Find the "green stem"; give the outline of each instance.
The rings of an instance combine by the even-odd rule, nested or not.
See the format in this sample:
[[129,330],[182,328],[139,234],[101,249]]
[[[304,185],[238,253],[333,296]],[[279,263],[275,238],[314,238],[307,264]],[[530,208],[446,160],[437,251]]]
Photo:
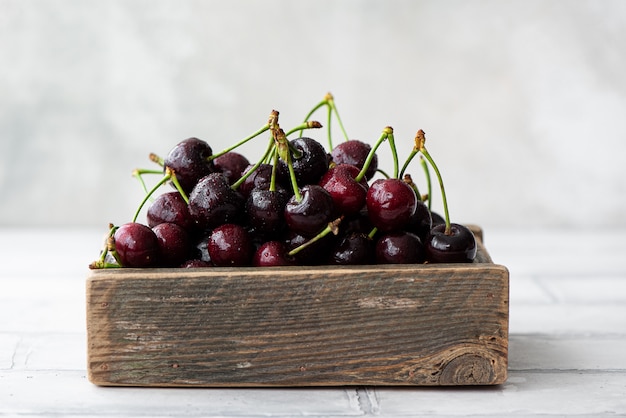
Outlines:
[[272,154],[272,170],[270,179],[270,183],[269,190],[273,192],[276,191],[276,185],[277,169],[279,161],[278,153],[276,151],[274,147],[274,151]]
[[407,158],[399,174],[399,178],[402,178],[408,166],[415,156],[416,155],[419,153],[419,150],[415,149],[413,149]]
[[265,162],[268,157],[273,151],[275,146],[273,137],[271,137],[267,148],[265,152],[262,157],[245,173],[234,183],[230,186],[233,190],[237,190],[240,186],[249,176],[253,174],[260,165]]
[[[324,106],[328,106],[328,101],[326,97],[324,99],[311,109],[304,119],[304,122],[307,122],[312,115],[319,109]],[[302,129],[299,135],[302,136],[303,130],[305,129]]]
[[427,184],[428,204],[428,209],[431,210],[432,198],[432,183],[430,173],[430,169],[429,171],[428,165],[422,156],[420,156],[420,162],[423,168]]
[[450,224],[450,220],[446,195],[442,177],[438,168],[434,161],[424,146],[421,147],[421,152],[428,161],[432,167],[435,172],[438,179],[441,191],[444,211],[445,223],[445,233],[446,235],[450,234],[451,230]]
[[288,253],[289,256],[293,256],[311,245],[316,242],[323,238],[330,233],[337,235],[339,225],[343,218],[339,218],[331,222],[329,222],[327,226],[319,233],[308,241],[293,249]]
[[300,135],[302,135],[303,130],[306,129],[317,129],[322,127],[321,123],[317,121],[306,121],[301,124],[295,127],[288,131],[285,135],[287,137],[297,131],[300,131]]
[[244,144],[254,138],[270,129],[270,125],[268,123],[255,132],[232,146],[225,149],[218,153],[215,153],[208,157],[207,158],[208,161],[211,161],[227,153]]
[[145,204],[155,191],[169,180],[170,180],[172,176],[172,172],[170,170],[166,170],[166,173],[160,181],[147,193],[137,209],[131,222],[136,222],[138,217],[141,210]]
[[387,127],[382,131],[381,135],[368,154],[361,170],[355,178],[356,181],[359,182],[364,178],[367,171],[374,157],[377,150],[384,141],[388,139],[391,128]]
[[276,146],[276,150],[280,159],[284,161],[288,167],[292,187],[296,201],[301,202],[302,198],[297,181],[292,160],[292,152],[290,147],[290,143],[287,139],[285,133],[277,125],[273,130],[273,135]]
[[329,99],[329,106],[332,110],[333,111],[338,122],[341,130],[344,136],[344,138],[347,142],[349,139],[349,137],[344,127],[343,123],[341,119],[335,103],[334,98]]
[[398,159],[397,150],[393,133],[392,129],[388,134],[388,139],[392,154],[393,159],[393,163],[394,173],[393,177],[397,179],[399,178],[399,166]]

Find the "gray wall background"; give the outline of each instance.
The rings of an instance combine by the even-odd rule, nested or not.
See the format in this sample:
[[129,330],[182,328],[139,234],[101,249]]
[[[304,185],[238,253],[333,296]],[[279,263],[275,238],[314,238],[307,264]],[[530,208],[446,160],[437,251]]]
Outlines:
[[[621,0],[405,1],[400,0],[232,1],[168,1],[0,0],[0,226],[102,226],[129,221],[143,193],[130,172],[136,167],[154,168],[147,157],[151,151],[164,156],[177,141],[194,135],[205,139],[218,151],[261,127],[272,108],[281,111],[281,126],[294,126],[328,91],[333,93],[349,135],[372,143],[387,124],[393,126],[402,161],[410,150],[416,130],[426,130],[428,148],[439,164],[446,183],[453,220],[491,227],[626,227],[626,121],[626,2]],[[267,141],[260,139],[241,150],[253,159],[259,156]],[[387,146],[379,151],[383,167],[391,163]],[[414,177],[421,179],[419,165],[413,164]]]

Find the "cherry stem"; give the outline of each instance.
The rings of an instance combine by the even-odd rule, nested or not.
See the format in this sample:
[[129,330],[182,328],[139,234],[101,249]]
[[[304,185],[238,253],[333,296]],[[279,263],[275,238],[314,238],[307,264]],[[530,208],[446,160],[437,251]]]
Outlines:
[[381,135],[368,154],[361,170],[354,179],[359,182],[364,178],[367,171],[374,157],[377,150],[383,142],[389,138],[389,133],[393,129],[390,127],[385,127],[382,132]]
[[423,199],[416,184],[414,183],[410,174],[404,174],[403,179],[403,181],[409,185],[414,191],[418,200],[424,201],[423,200]]
[[231,189],[237,190],[244,181],[255,172],[262,163],[267,160],[273,151],[275,146],[273,137],[271,137],[267,148],[265,152],[261,158],[245,173],[235,182],[231,185]]
[[451,226],[446,195],[442,177],[438,168],[436,164],[431,156],[427,150],[425,146],[425,134],[423,130],[419,130],[416,135],[415,142],[420,151],[424,157],[430,164],[435,172],[438,179],[442,196],[443,206],[444,210],[445,224],[445,229],[444,233],[448,236],[451,232]]
[[208,161],[211,161],[233,150],[249,141],[254,138],[270,129],[269,125],[266,125],[254,133],[240,141],[232,146],[225,149],[218,153],[215,153],[208,157],[207,158]]
[[421,165],[423,168],[427,183],[428,209],[431,210],[432,197],[432,183],[430,173],[430,169],[429,171],[428,165],[424,159],[423,156],[420,156],[420,161]]
[[140,212],[145,204],[151,197],[156,191],[159,188],[169,180],[171,181],[186,203],[188,204],[189,200],[186,194],[182,188],[174,172],[170,167],[166,167],[164,175],[159,182],[157,182],[153,188],[147,192],[136,211],[132,219],[132,222],[136,222]]
[[272,157],[272,170],[271,174],[270,181],[269,191],[274,192],[276,191],[276,186],[277,168],[279,160],[278,153],[276,149],[277,148],[273,148]]
[[145,193],[148,193],[148,189],[145,182],[143,178],[143,174],[162,174],[163,170],[140,169],[139,169],[135,169],[132,173],[132,176],[138,179]]
[[300,135],[302,135],[303,130],[306,129],[318,129],[323,127],[323,126],[320,122],[316,121],[306,121],[301,124],[295,127],[288,131],[285,135],[287,137],[297,131],[300,131]]
[[411,151],[399,173],[399,178],[402,178],[408,166],[415,156],[419,153],[419,149],[413,148],[413,150]]
[[[327,121],[327,131],[329,151],[333,149],[332,132],[331,125],[332,115],[334,114],[346,141],[349,139],[346,131],[338,111],[335,103],[334,98],[331,93],[327,93],[322,101],[312,108],[306,116],[304,120],[308,121],[311,116],[318,110],[324,106],[328,106]],[[302,135],[302,129],[299,134]]]
[[288,253],[289,256],[293,256],[326,236],[327,235],[332,232],[335,236],[338,234],[338,229],[339,225],[343,219],[343,217],[340,217],[331,222],[329,222],[327,226],[320,232],[315,236],[308,241],[293,249]]
[[279,112],[273,109],[268,118],[268,122],[262,127],[252,134],[233,145],[225,149],[218,153],[215,153],[208,157],[207,158],[208,161],[211,161],[220,156],[225,154],[242,145],[254,138],[267,131],[271,129],[276,122],[278,118]]
[[394,171],[393,177],[398,179],[399,178],[399,166],[398,159],[397,150],[393,133],[393,129],[390,127],[386,127],[389,131],[388,135],[388,139],[392,154]]
[[[95,261],[89,264],[89,268],[92,269],[117,268],[121,265],[118,260],[113,237],[115,233],[119,227],[109,224],[109,231],[106,237],[104,247],[101,253],[99,258]],[[108,254],[111,254],[117,262],[117,264],[107,262],[106,259]]]
[[283,130],[277,125],[273,130],[273,136],[276,144],[276,148],[279,158],[284,161],[287,165],[295,198],[297,202],[301,202],[302,198],[297,181],[293,166],[290,143],[287,139]]

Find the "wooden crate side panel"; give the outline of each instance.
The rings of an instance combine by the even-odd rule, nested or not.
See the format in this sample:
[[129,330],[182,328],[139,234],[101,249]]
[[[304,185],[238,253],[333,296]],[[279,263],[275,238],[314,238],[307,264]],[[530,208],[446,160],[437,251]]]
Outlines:
[[207,386],[398,385],[498,384],[506,379],[508,340],[508,273],[504,267],[486,263],[461,268],[407,268],[399,267],[343,269],[331,268],[249,271],[228,271],[221,269],[192,273],[179,270],[134,272],[130,270],[95,272],[88,281],[88,368],[91,381],[101,385]]

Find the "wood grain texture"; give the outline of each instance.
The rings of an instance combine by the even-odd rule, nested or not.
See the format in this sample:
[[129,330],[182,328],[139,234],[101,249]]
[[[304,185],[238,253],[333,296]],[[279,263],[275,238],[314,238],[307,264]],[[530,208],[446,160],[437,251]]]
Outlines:
[[473,264],[330,267],[167,269],[121,269],[92,271],[87,281],[87,312],[88,376],[97,385],[140,386],[329,386],[356,385],[490,385],[503,383],[507,379],[509,293],[507,268],[493,263],[479,239],[479,255]]

